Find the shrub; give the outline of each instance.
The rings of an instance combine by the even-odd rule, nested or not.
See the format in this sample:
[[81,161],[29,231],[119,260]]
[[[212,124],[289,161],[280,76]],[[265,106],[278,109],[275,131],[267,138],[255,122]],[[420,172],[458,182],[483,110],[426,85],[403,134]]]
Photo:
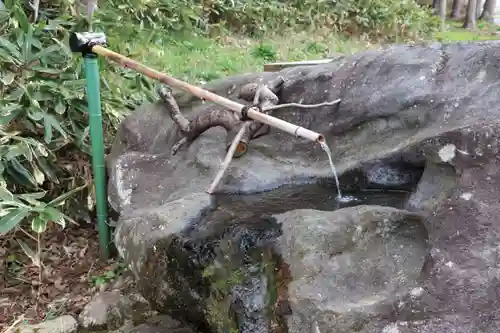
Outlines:
[[[213,29],[228,29],[239,33],[252,34],[260,34],[268,32],[278,32],[298,26],[310,28],[329,27],[336,32],[344,32],[348,34],[366,34],[373,37],[383,37],[392,38],[399,35],[403,24],[408,32],[416,36],[426,35],[436,29],[439,23],[427,8],[420,7],[415,0],[298,0],[291,1],[281,0],[172,0],[134,0],[116,1],[110,0],[105,3],[106,8],[119,8],[119,18],[131,17],[140,26],[149,26],[156,29],[164,29],[177,31],[186,29],[207,32]],[[117,23],[116,16],[106,15],[106,9],[100,13],[101,22],[111,28],[118,23],[117,28],[122,28],[120,22]]]
[[[42,232],[50,221],[63,225],[72,219],[89,220],[89,211],[93,210],[92,177],[88,156],[90,152],[87,107],[81,57],[74,57],[67,46],[68,31],[75,23],[61,19],[45,24],[31,24],[21,5],[21,1],[5,1],[6,10],[0,11],[0,93],[0,201],[0,233],[6,233],[23,221],[30,221],[32,230]],[[144,100],[146,94],[136,94],[144,91],[141,80],[127,80],[129,87],[112,78],[121,75],[120,69],[107,70],[102,80],[102,94],[104,126],[109,142],[126,106],[133,108]]]
[[[81,190],[86,185],[83,181],[86,177],[80,177],[79,172],[86,172],[79,164],[83,158],[80,154],[68,153],[67,147],[74,145],[86,151],[85,107],[82,99],[84,82],[73,69],[77,66],[73,61],[70,51],[55,37],[58,33],[46,33],[40,28],[29,23],[27,16],[17,3],[11,1],[6,3],[7,10],[3,11],[0,24],[4,33],[0,38],[0,69],[1,73],[0,88],[2,99],[0,103],[0,126],[2,145],[0,149],[0,193],[0,232],[7,232],[25,218],[32,221],[32,229],[39,232],[44,230],[49,220],[64,225],[69,218],[55,208],[63,204],[73,189]],[[54,199],[61,195],[58,200],[43,202],[47,198]],[[67,184],[60,184],[66,179]]]

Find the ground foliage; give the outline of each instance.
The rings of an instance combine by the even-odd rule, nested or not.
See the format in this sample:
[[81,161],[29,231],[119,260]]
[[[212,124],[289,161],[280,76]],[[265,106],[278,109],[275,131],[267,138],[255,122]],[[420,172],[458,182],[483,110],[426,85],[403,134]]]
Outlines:
[[436,18],[432,16],[429,10],[421,7],[413,0],[301,0],[202,0],[154,0],[150,1],[132,0],[112,1],[120,10],[124,18],[129,17],[139,25],[172,30],[179,30],[190,29],[208,32],[213,30],[228,29],[238,33],[255,34],[283,31],[289,28],[305,27],[309,28],[330,27],[333,32],[342,32],[364,34],[376,37],[386,37],[391,38],[400,31],[402,25],[416,36],[423,36],[433,31],[437,26],[438,22]]

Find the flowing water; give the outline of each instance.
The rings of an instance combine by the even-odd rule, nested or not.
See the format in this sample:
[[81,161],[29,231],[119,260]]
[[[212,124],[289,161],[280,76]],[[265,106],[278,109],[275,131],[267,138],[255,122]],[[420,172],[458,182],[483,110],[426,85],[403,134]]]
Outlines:
[[355,200],[355,198],[350,196],[342,196],[338,175],[336,169],[336,168],[333,162],[331,150],[330,149],[325,141],[319,141],[320,145],[323,150],[324,150],[328,157],[329,163],[335,180],[337,191],[337,198],[339,202],[348,202],[354,200]]

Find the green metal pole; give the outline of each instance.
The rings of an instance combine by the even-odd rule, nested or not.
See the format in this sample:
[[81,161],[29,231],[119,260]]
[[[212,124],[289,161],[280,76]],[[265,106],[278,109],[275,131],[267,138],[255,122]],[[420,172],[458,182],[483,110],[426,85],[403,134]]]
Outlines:
[[108,218],[105,172],[104,146],[101,109],[99,72],[97,55],[93,53],[88,53],[84,55],[84,59],[88,105],[90,128],[93,176],[94,180],[97,217],[99,230],[99,240],[102,259],[108,259],[110,255],[110,237],[109,226],[107,222]]

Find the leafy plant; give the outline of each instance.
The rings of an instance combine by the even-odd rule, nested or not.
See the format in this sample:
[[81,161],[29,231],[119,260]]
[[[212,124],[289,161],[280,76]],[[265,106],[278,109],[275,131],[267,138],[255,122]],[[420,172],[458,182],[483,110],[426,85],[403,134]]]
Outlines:
[[[241,34],[260,35],[270,32],[276,33],[294,28],[313,30],[320,27],[328,27],[347,34],[365,34],[375,37],[393,38],[399,35],[402,24],[413,37],[423,36],[438,29],[439,23],[427,8],[420,7],[415,0],[401,0],[397,1],[385,0],[298,0],[291,1],[277,0],[206,0],[202,1],[192,0],[134,0],[116,1],[110,0],[104,5],[104,9],[99,13],[96,25],[108,30],[113,29],[120,30],[127,29],[128,18],[132,19],[139,30],[145,27],[155,30],[181,31],[185,30],[205,33],[216,32],[227,29]],[[112,10],[115,15],[108,15]]]
[[[0,93],[3,97],[0,103],[0,201],[1,208],[0,233],[5,233],[27,218],[32,218],[32,230],[38,232],[44,232],[48,220],[63,225],[68,218],[55,207],[65,204],[68,197],[86,187],[86,182],[73,181],[69,187],[78,189],[67,192],[54,185],[60,185],[64,176],[69,176],[71,161],[58,162],[65,154],[65,148],[72,145],[78,145],[84,151],[89,151],[86,142],[88,131],[82,119],[85,111],[83,81],[74,70],[75,64],[69,49],[58,38],[57,34],[48,34],[40,27],[29,23],[28,18],[18,3],[11,1],[5,3],[7,9],[1,19],[0,23],[5,33],[0,39]],[[49,199],[49,203],[42,202],[42,198]]]
[[[0,12],[0,26],[3,33],[0,39],[0,134],[0,233],[8,232],[25,220],[30,221],[32,229],[35,233],[43,232],[48,222],[53,221],[64,227],[67,219],[90,220],[89,213],[94,207],[91,184],[92,178],[89,157],[90,151],[87,106],[82,58],[73,55],[67,46],[69,30],[81,23],[73,20],[61,18],[36,24],[30,22],[19,1],[5,1],[6,10]],[[126,77],[127,73],[118,68],[107,69],[102,78],[102,99],[105,131],[111,133],[107,137],[111,138],[127,107],[132,108],[143,102],[145,95],[141,93],[141,86],[150,87],[135,76],[131,79]]]
[[82,188],[77,188],[71,191],[67,192],[55,199],[47,203],[39,200],[46,196],[46,192],[31,193],[14,195],[4,187],[0,187],[0,233],[7,233],[19,224],[23,219],[30,218],[31,222],[31,229],[37,233],[41,233],[46,230],[48,221],[51,221],[64,227],[67,221],[75,223],[72,219],[60,211],[58,207],[63,204],[65,199],[69,197]]
[[98,287],[116,279],[119,276],[123,274],[126,268],[125,264],[121,262],[117,262],[119,263],[114,264],[111,266],[101,274],[100,275],[92,276],[90,279],[90,283]]
[[263,59],[267,61],[273,61],[277,59],[277,54],[276,52],[271,45],[264,44],[260,44],[252,50],[252,54],[254,57]]

